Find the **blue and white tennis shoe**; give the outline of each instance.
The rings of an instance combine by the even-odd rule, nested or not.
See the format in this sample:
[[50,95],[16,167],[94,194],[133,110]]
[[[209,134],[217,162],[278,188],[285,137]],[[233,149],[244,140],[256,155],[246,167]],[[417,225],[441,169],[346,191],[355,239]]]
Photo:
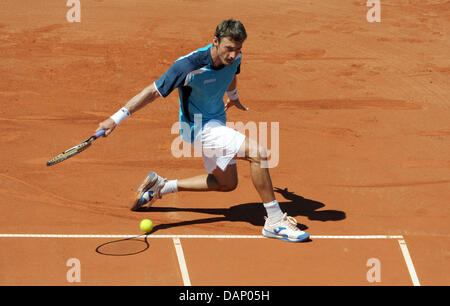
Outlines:
[[269,218],[265,217],[266,220],[262,233],[265,237],[271,238],[275,238],[290,242],[299,242],[307,240],[309,237],[308,233],[300,230],[297,226],[297,221],[293,217],[287,216],[287,213],[284,213],[283,218],[279,221],[275,223],[270,223]]
[[130,209],[135,210],[139,209],[143,205],[147,205],[145,204],[151,205],[158,199],[163,198],[160,192],[163,187],[168,180],[158,175],[154,172],[150,172],[145,178],[141,184],[137,188],[134,197],[132,201]]

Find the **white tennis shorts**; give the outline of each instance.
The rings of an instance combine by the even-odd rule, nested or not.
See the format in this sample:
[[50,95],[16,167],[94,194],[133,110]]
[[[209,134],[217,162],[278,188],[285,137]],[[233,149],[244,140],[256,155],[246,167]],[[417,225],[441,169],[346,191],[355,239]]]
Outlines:
[[203,127],[202,131],[199,136],[199,140],[195,142],[196,146],[201,145],[203,160],[204,158],[204,165],[207,172],[210,173],[218,166],[223,172],[228,165],[237,163],[234,159],[244,141],[246,136],[231,128],[226,126],[223,122],[214,119],[207,122]]

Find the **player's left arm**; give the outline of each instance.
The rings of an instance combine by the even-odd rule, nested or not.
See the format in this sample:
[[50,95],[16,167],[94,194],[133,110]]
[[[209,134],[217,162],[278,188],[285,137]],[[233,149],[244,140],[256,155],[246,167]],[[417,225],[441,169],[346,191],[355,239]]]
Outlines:
[[237,79],[236,75],[235,75],[229,87],[228,88],[226,93],[228,97],[227,102],[225,106],[225,111],[227,111],[230,107],[235,106],[239,109],[246,111],[249,109],[241,104],[237,90]]

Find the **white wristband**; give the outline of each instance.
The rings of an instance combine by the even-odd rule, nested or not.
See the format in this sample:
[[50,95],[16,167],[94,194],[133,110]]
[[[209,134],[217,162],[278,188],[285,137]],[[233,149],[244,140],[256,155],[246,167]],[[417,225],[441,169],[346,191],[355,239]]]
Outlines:
[[123,107],[113,115],[110,118],[118,125],[123,121],[130,116],[130,114],[128,110],[125,108]]
[[237,90],[237,88],[233,89],[235,90],[227,91],[226,93],[229,99],[232,100],[237,100],[239,97]]

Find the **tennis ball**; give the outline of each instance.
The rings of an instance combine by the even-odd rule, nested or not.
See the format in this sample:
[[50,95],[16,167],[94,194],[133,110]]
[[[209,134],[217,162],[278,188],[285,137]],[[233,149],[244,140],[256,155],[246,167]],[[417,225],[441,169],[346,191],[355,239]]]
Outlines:
[[151,220],[147,219],[143,219],[140,223],[140,228],[143,232],[147,233],[151,231],[153,227],[153,222]]

